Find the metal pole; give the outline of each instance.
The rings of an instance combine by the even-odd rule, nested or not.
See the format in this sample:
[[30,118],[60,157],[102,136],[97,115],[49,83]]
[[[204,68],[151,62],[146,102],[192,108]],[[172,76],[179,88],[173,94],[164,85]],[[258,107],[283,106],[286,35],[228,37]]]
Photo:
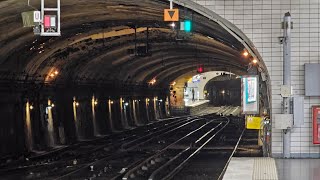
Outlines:
[[172,11],[173,7],[173,0],[170,0],[170,8]]
[[59,16],[61,16],[61,12],[60,5],[61,5],[60,0],[57,0],[57,13],[58,23],[58,27],[57,31],[59,34],[60,35],[61,28],[60,27],[60,21],[61,17]]
[[44,23],[43,25],[44,21],[44,9],[45,5],[44,4],[44,0],[41,0],[41,34],[45,33],[44,32]]
[[[283,22],[284,30],[283,51],[284,60],[283,65],[284,72],[283,73],[283,84],[291,88],[291,16],[289,12],[287,12],[284,17],[284,24]],[[283,157],[286,158],[290,158],[290,150],[291,142],[290,144],[291,138],[291,129],[287,129],[282,132],[284,132],[283,139]],[[290,114],[290,98],[288,97],[284,97],[283,100],[283,114]]]

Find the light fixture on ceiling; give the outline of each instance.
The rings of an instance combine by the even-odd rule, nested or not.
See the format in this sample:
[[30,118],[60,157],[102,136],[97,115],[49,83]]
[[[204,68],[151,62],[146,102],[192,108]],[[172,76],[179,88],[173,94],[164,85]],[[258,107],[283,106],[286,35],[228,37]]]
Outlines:
[[253,64],[257,64],[258,62],[258,60],[257,59],[253,59],[252,62]]
[[244,57],[248,57],[249,55],[248,51],[246,50],[244,50],[243,55]]
[[150,82],[149,80],[149,84],[153,85],[157,82],[155,78],[153,78]]

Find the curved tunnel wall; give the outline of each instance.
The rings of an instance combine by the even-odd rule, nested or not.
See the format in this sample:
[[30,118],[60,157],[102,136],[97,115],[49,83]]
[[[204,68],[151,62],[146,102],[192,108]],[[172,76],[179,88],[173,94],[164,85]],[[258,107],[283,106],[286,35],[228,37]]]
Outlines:
[[[81,3],[75,4],[70,0],[66,0],[64,9],[69,6],[74,8],[65,9],[62,18],[64,22],[64,35],[60,38],[34,38],[30,30],[20,28],[21,19],[15,12],[29,10],[25,4],[19,1],[13,1],[17,6],[10,6],[0,15],[9,14],[6,19],[1,21],[0,31],[7,36],[0,36],[0,42],[5,45],[0,48],[0,54],[1,70],[10,70],[10,72],[1,72],[1,78],[5,80],[3,84],[3,95],[5,100],[1,101],[1,109],[8,118],[17,121],[16,123],[5,122],[1,132],[4,132],[3,142],[14,140],[19,148],[13,144],[3,148],[2,153],[12,152],[15,147],[19,151],[30,148],[28,143],[17,132],[21,132],[29,128],[35,133],[31,134],[34,140],[32,148],[41,149],[56,143],[63,142],[69,143],[81,138],[86,138],[131,126],[144,124],[158,117],[166,117],[167,102],[152,102],[155,97],[162,100],[166,99],[168,83],[185,73],[192,71],[198,63],[208,63],[208,69],[240,71],[239,73],[246,73],[247,60],[241,58],[241,52],[246,46],[249,51],[254,52],[254,48],[250,46],[244,35],[233,26],[212,12],[188,1],[177,1],[183,13],[183,5],[191,9],[195,19],[195,34],[180,43],[176,38],[175,33],[169,32],[167,25],[162,22],[162,9],[168,6],[166,2],[152,1],[135,1],[141,12],[133,19],[126,19],[122,12],[133,11],[131,2],[116,0],[106,2],[106,7],[111,6],[120,10],[107,16],[103,14],[106,9],[99,5],[99,10],[94,12],[90,9],[95,9],[94,0],[79,14]],[[127,55],[127,49],[122,48],[125,44],[129,48],[134,47],[134,37],[132,33],[121,36],[110,36],[105,41],[91,36],[101,36],[101,32],[108,32],[131,29],[136,26],[142,27],[157,26],[149,35],[151,45],[155,58],[149,56],[136,58]],[[146,32],[138,32],[139,44],[145,44]],[[147,85],[148,81],[155,77],[159,77],[159,81],[151,88]],[[93,111],[91,101],[93,94],[98,100],[97,107]],[[184,52],[193,52],[181,57],[173,46],[177,46]],[[33,108],[31,112],[26,113],[26,106],[27,102],[31,103]],[[48,77],[58,69],[60,78],[52,78]],[[125,73],[132,67],[136,68],[132,76]],[[55,107],[48,109],[48,99],[55,103]],[[156,58],[157,52],[165,51],[171,57],[159,54]],[[131,106],[132,101],[140,99],[139,105]],[[27,124],[21,119],[31,119],[31,124]],[[144,65],[148,60],[154,61],[149,66]],[[180,64],[185,61],[189,62],[182,66]],[[127,101],[129,107],[123,107]],[[126,98],[125,103],[119,98]],[[125,4],[118,6],[119,1]],[[15,111],[7,108],[12,106]],[[135,60],[140,63],[130,63]],[[102,33],[103,38],[107,33]],[[170,63],[170,58],[175,62]],[[251,55],[257,56],[256,52]],[[166,70],[169,65],[171,69]]]

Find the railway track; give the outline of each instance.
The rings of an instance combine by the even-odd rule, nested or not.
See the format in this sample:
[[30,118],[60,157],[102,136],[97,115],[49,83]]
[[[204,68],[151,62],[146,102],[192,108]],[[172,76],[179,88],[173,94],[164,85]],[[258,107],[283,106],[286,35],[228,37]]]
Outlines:
[[[216,114],[209,114],[200,116],[172,118],[159,121],[145,126],[97,139],[90,142],[75,145],[68,149],[57,153],[57,158],[52,157],[38,158],[32,162],[27,162],[19,167],[8,167],[0,170],[0,179],[57,179],[61,180],[78,179],[88,180],[99,179],[128,180],[149,179],[147,180],[170,179],[219,179],[222,175],[231,157],[235,153],[243,132],[243,121],[238,117],[231,115],[238,110],[228,107],[223,107],[216,110]],[[49,159],[53,161],[46,162]]]
[[207,123],[208,123],[206,119],[202,118],[197,118],[190,121],[179,126],[163,132],[162,134],[157,134],[156,136],[140,139],[135,140],[134,142],[130,142],[131,145],[126,144],[124,145],[130,147],[123,151],[120,151],[113,155],[97,161],[64,176],[57,178],[60,179],[91,179],[95,178],[116,179],[122,174],[132,167],[134,167],[141,161],[166,148],[176,141],[176,139],[181,139],[192,131],[202,126]]
[[62,151],[57,154],[54,154],[54,157],[47,157],[43,159],[39,158],[33,161],[20,162],[19,166],[15,167],[15,163],[9,165],[9,166],[0,169],[0,176],[13,179],[21,178],[19,176],[24,177],[21,179],[36,179],[43,176],[45,174],[49,175],[48,172],[55,170],[57,171],[61,169],[65,169],[57,173],[66,173],[66,168],[68,173],[68,171],[72,171],[73,168],[92,162],[109,155],[121,148],[123,144],[126,144],[136,140],[136,139],[153,136],[160,132],[166,131],[170,128],[176,127],[186,122],[190,121],[195,118],[186,117],[182,117],[178,118],[172,118],[163,120],[153,123],[151,123],[145,126],[112,135],[102,138],[96,140],[88,143],[83,143],[75,145],[65,151]]

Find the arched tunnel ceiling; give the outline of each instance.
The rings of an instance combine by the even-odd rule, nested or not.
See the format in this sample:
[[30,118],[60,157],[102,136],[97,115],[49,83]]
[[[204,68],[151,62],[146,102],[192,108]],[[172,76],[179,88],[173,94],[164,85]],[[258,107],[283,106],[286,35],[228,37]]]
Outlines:
[[[177,35],[177,31],[171,30],[167,23],[163,22],[163,9],[168,8],[168,2],[163,0],[137,0],[133,1],[121,0],[97,0],[83,1],[65,0],[61,1],[62,15],[62,37],[38,37],[33,35],[31,28],[22,28],[21,12],[34,10],[27,5],[27,1],[15,0],[0,1],[0,71],[20,72],[41,77],[50,81],[48,74],[56,70],[60,72],[57,80],[74,79],[95,79],[118,80],[128,82],[147,82],[154,78],[159,79],[158,85],[167,85],[176,77],[196,69],[198,64],[204,64],[207,70],[226,70],[242,74],[246,73],[246,67],[248,60],[242,58],[241,53],[245,47],[232,35],[217,23],[195,12],[180,6],[180,13],[183,20],[185,12],[193,15],[193,35],[186,35],[186,39],[180,39]],[[140,45],[148,45],[151,53],[144,57],[130,56],[127,51],[134,48],[135,44]],[[39,1],[30,1],[33,7],[40,7]],[[56,0],[46,0],[47,5],[52,6]],[[136,40],[134,28],[137,28]]]

